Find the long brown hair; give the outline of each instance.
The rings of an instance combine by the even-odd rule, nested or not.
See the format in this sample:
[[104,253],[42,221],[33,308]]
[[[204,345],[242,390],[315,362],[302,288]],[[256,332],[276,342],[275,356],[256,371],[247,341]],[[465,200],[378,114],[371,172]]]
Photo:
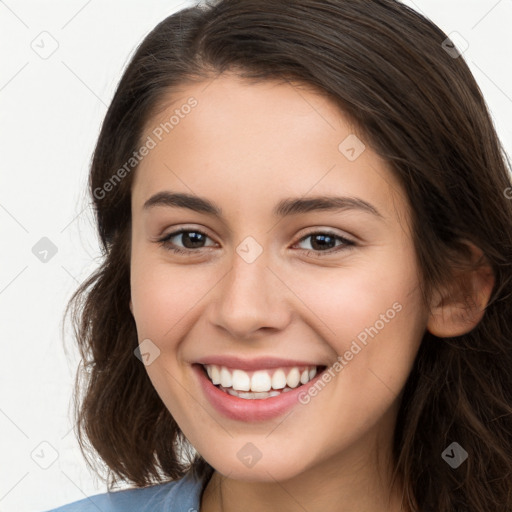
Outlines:
[[[77,373],[74,398],[78,440],[87,462],[94,467],[88,456],[98,454],[107,466],[109,490],[121,478],[139,487],[179,478],[189,470],[202,477],[214,469],[200,456],[181,452],[188,442],[152,386],[144,366],[133,354],[138,344],[136,328],[130,309],[130,272],[131,186],[136,167],[114,183],[113,177],[141,145],[144,127],[173,91],[189,81],[211,79],[228,70],[251,80],[288,80],[314,87],[340,107],[369,145],[389,163],[406,192],[412,211],[413,240],[421,273],[421,287],[426,305],[435,287],[449,280],[464,254],[464,239],[481,249],[494,272],[495,284],[482,320],[466,335],[440,339],[426,331],[405,388],[394,436],[395,473],[405,482],[405,502],[411,510],[446,512],[512,511],[512,212],[510,162],[499,141],[480,90],[462,56],[447,52],[446,35],[434,23],[395,0],[222,0],[181,10],[159,23],[137,49],[123,75],[103,123],[92,162],[89,183],[103,255],[102,265],[79,287],[68,304],[85,370]],[[465,463],[453,469],[440,455],[454,441],[470,453]]]

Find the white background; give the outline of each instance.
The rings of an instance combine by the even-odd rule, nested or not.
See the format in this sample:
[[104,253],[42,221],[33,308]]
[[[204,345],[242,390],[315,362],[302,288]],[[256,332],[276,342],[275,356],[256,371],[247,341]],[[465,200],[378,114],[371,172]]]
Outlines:
[[[106,487],[87,470],[72,431],[71,414],[71,397],[73,381],[79,360],[69,329],[62,336],[62,316],[66,302],[77,286],[98,264],[99,249],[85,190],[90,159],[102,120],[124,67],[136,46],[156,24],[170,14],[194,3],[168,0],[125,1],[99,0],[45,1],[0,0],[1,67],[0,78],[0,126],[1,154],[0,223],[2,242],[0,266],[0,306],[2,339],[0,365],[0,512],[38,512],[106,491]],[[422,12],[447,33],[458,32],[470,44],[464,56],[484,94],[499,134],[508,153],[512,155],[512,36],[512,2],[491,0],[410,0],[403,2]],[[44,264],[32,252],[32,247],[43,237],[48,237],[58,249],[56,255]],[[57,50],[45,60],[33,50],[43,36],[46,49],[58,44]],[[56,455],[56,460],[46,470],[39,466],[50,464]]]

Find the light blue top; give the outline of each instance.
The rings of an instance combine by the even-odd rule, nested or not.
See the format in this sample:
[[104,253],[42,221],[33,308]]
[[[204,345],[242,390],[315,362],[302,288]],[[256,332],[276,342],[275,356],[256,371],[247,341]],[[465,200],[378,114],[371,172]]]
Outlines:
[[100,494],[53,509],[45,512],[199,512],[200,508],[201,495],[207,482],[194,479],[190,471],[182,478],[174,481],[143,488],[128,489]]

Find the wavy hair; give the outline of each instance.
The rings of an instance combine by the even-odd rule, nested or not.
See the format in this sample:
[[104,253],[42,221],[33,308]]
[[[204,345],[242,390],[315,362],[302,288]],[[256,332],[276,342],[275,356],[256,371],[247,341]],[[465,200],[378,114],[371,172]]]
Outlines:
[[[420,269],[421,290],[426,305],[436,287],[451,280],[466,258],[464,239],[479,247],[494,274],[495,283],[482,320],[468,333],[450,338],[439,338],[425,331],[413,368],[405,386],[394,435],[394,477],[400,475],[405,485],[404,504],[412,510],[444,512],[512,511],[512,212],[510,162],[499,140],[481,92],[463,57],[448,51],[446,34],[427,18],[395,0],[214,0],[176,12],[159,23],[138,46],[125,70],[104,119],[91,164],[89,182],[102,253],[102,264],[76,291],[67,304],[84,367],[77,372],[74,393],[76,431],[85,460],[95,470],[91,455],[106,465],[109,490],[121,479],[141,487],[182,477],[190,471],[203,478],[214,470],[200,455],[187,449],[187,440],[154,389],[143,364],[133,354],[138,345],[136,326],[130,310],[130,268],[131,188],[136,167],[106,193],[105,185],[141,145],[145,126],[171,95],[186,83],[211,79],[229,71],[250,81],[283,80],[309,85],[338,105],[373,150],[388,162],[406,193],[412,212],[413,241]],[[452,469],[440,455],[455,440],[470,454],[464,464]]]

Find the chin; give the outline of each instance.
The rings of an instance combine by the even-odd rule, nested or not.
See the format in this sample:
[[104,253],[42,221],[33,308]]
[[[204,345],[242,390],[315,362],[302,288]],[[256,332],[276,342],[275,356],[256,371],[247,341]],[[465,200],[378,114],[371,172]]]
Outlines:
[[297,464],[297,453],[293,456],[284,458],[275,453],[270,457],[265,458],[264,454],[251,466],[248,461],[246,466],[235,454],[235,459],[223,457],[221,460],[218,456],[213,459],[206,459],[209,464],[219,473],[226,477],[234,480],[250,482],[267,482],[272,483],[276,481],[283,481],[292,479],[306,470],[304,466]]

